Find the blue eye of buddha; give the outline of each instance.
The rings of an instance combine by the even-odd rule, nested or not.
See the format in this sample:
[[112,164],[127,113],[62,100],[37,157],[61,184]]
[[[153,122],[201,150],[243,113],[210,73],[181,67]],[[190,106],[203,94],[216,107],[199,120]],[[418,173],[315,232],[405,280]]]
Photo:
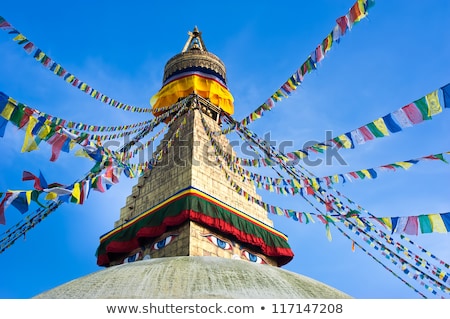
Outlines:
[[139,259],[140,252],[138,252],[134,254],[125,258],[123,262],[124,263],[129,263],[134,262]]
[[218,247],[225,250],[231,250],[232,248],[231,244],[211,234],[207,234],[209,235],[204,235],[208,240]]
[[173,234],[172,235],[168,235],[168,236],[161,240],[160,240],[152,245],[151,249],[154,250],[159,250],[165,247],[172,242],[175,237],[179,235]]
[[254,262],[260,264],[266,264],[266,262],[260,257],[247,251],[248,250],[243,250],[243,253],[242,253],[247,260],[251,262]]

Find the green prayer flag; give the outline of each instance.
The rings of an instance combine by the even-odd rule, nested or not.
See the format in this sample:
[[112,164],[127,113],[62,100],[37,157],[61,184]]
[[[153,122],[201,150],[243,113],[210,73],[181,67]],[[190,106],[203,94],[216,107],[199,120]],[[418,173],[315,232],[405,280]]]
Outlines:
[[24,109],[23,104],[18,103],[20,104],[16,106],[15,106],[10,118],[10,122],[11,122],[18,127],[20,126],[20,123],[24,115]]
[[374,136],[378,138],[380,137],[384,137],[385,135],[376,127],[375,123],[372,122],[366,125],[367,127]]
[[430,120],[431,118],[429,115],[429,107],[425,97],[422,97],[422,98],[414,102],[414,103],[416,106],[420,111],[424,120]]
[[418,217],[420,228],[422,233],[432,233],[432,227],[430,219],[429,220],[428,215],[420,215]]

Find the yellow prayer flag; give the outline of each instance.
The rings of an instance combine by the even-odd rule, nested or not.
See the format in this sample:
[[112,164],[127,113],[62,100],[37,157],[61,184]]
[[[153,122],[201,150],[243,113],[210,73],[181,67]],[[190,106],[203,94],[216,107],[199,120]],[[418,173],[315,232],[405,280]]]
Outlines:
[[366,1],[368,0],[358,0],[358,6],[361,13],[360,19],[366,16],[367,14],[365,7]]
[[426,95],[425,98],[428,104],[428,116],[431,116],[439,113],[442,112],[442,108],[440,104],[438,94],[438,90],[435,91]]
[[57,198],[59,196],[54,192],[50,192],[45,196],[45,200],[53,200]]
[[45,139],[50,133],[51,132],[51,128],[48,124],[52,123],[51,122],[50,120],[46,120],[42,126],[39,130],[38,134],[36,135],[41,139]]
[[392,221],[390,217],[385,217],[381,218],[383,223],[385,224],[388,229],[392,229]]
[[315,190],[317,191],[320,187],[319,183],[317,182],[316,178],[312,178],[311,181],[311,185],[314,189]]
[[1,114],[1,116],[7,120],[9,120],[10,119],[13,112],[16,106],[13,104],[8,100],[8,101]]
[[357,223],[357,224],[360,228],[364,228],[365,226],[365,225],[359,217],[354,217],[354,218]]
[[327,40],[327,46],[324,47],[324,52],[326,52],[330,50],[332,46],[333,40],[332,33],[330,33],[329,35],[328,33]]
[[311,214],[307,212],[304,213],[308,220],[312,222],[313,223],[315,223],[315,220],[313,219]]
[[80,193],[81,195],[80,183],[76,183],[75,182],[74,187],[72,191],[72,197],[76,199],[76,200],[77,205],[80,201]]
[[75,140],[70,140],[69,143],[69,150],[72,150],[77,144]]
[[290,88],[294,90],[298,87],[293,83],[293,82],[291,78],[287,81],[287,82]]
[[432,227],[432,231],[434,232],[443,233],[447,233],[447,230],[445,225],[440,214],[429,214],[428,217],[430,221]]
[[54,74],[58,74],[59,70],[60,72],[61,67],[60,63],[59,65],[58,63],[55,67],[54,72]]
[[327,238],[330,242],[332,241],[332,237],[329,225],[327,223],[326,228],[326,234]]
[[275,208],[277,215],[281,216],[285,215],[284,214],[281,208],[277,207],[275,207]]
[[68,76],[65,80],[66,82],[71,83],[74,81],[75,77],[74,75],[72,75]]
[[303,158],[307,157],[307,154],[305,152],[299,151],[296,151],[292,152],[292,153],[299,158]]
[[80,87],[79,86],[80,90],[84,91],[86,89],[87,85],[86,83],[82,83]]
[[24,40],[28,40],[27,39],[23,34],[18,34],[17,36],[13,38],[13,41],[18,42],[20,42]]
[[29,152],[38,149],[38,146],[35,140],[34,141],[34,136],[32,135],[32,131],[35,126],[37,122],[36,118],[32,116],[29,116],[29,120],[27,126],[27,128],[25,134],[24,142],[22,147],[21,152]]
[[366,177],[370,179],[371,177],[371,176],[367,169],[363,169],[359,171],[362,172]]
[[346,148],[350,148],[352,147],[352,143],[349,139],[347,135],[343,134],[337,137],[337,138],[342,145],[342,147]]
[[32,190],[24,192],[26,193],[27,204],[30,204],[31,200],[31,196],[33,191]]
[[297,179],[293,179],[292,181],[293,181],[294,186],[300,189],[301,187],[302,189],[302,186]]
[[409,162],[405,162],[404,161],[400,162],[395,162],[394,164],[399,166],[405,169],[405,170],[410,168],[413,164]]
[[41,51],[42,52],[39,52],[38,56],[35,56],[35,58],[37,61],[41,61],[45,56],[45,53]]
[[387,127],[383,119],[384,118],[380,118],[374,121],[373,122],[378,130],[382,133],[383,133],[384,136],[388,136],[389,134],[388,128]]

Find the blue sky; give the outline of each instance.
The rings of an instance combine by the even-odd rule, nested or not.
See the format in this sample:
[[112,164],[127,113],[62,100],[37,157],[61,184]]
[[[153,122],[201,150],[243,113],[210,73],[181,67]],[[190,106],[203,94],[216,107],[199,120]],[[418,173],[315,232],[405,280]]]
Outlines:
[[[181,51],[187,38],[187,31],[198,25],[208,50],[219,56],[227,67],[228,86],[235,99],[235,118],[240,120],[260,105],[285,82],[332,29],[337,18],[347,13],[354,1],[302,1],[289,3],[230,1],[214,7],[207,1],[165,3],[161,1],[88,1],[66,2],[62,8],[60,1],[49,0],[44,3],[33,1],[9,2],[0,4],[0,14],[51,57],[80,79],[113,98],[132,105],[147,107],[151,96],[160,89],[165,61]],[[450,65],[446,62],[450,54],[448,39],[450,2],[442,0],[378,1],[367,16],[335,44],[315,71],[307,76],[296,92],[248,127],[262,137],[269,132],[276,143],[293,141],[288,151],[299,149],[308,141],[324,141],[328,130],[334,136],[350,131],[389,113],[449,83]],[[105,193],[93,193],[83,205],[65,204],[0,256],[2,275],[0,298],[28,298],[68,281],[99,270],[94,256],[99,236],[110,230],[136,181],[123,176],[120,182]],[[287,234],[296,257],[285,268],[331,285],[357,298],[421,298],[416,293],[358,249],[352,252],[350,241],[332,228],[333,241],[328,241],[323,225],[319,223],[304,225],[283,217],[272,216],[276,228]],[[0,90],[21,102],[55,116],[79,122],[101,125],[123,125],[148,120],[145,115],[118,110],[95,100],[55,76],[30,57],[3,30],[0,34]],[[397,216],[450,212],[448,184],[450,169],[445,163],[424,162],[404,171],[381,173],[376,180],[357,181],[335,187],[376,216]],[[339,153],[346,163],[308,167],[315,175],[321,176],[374,167],[399,161],[450,151],[449,111],[445,110],[431,120],[400,132]],[[0,190],[29,189],[33,184],[21,181],[23,171],[42,172],[48,181],[69,184],[83,175],[93,163],[63,152],[56,162],[49,162],[51,149],[42,143],[39,151],[20,153],[24,134],[10,125],[0,143],[3,156],[0,168]],[[449,263],[449,234],[418,235],[412,239]],[[261,191],[264,200],[274,205],[300,210],[305,207],[301,197],[289,197]],[[0,234],[24,217],[11,206],[6,212],[7,226],[0,225]]]

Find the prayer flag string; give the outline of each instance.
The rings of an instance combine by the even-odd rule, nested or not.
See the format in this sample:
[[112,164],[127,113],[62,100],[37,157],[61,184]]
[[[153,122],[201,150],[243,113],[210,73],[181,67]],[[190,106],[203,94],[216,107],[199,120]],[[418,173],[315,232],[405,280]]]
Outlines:
[[69,72],[60,64],[55,61],[45,53],[1,16],[0,17],[0,29],[13,36],[12,40],[22,47],[29,56],[31,56],[43,66],[54,74],[59,77],[72,86],[89,95],[93,98],[104,103],[119,109],[132,112],[151,112],[151,108],[145,108],[128,105],[110,97],[91,87],[87,83],[82,81],[73,74]]
[[[441,113],[443,109],[450,108],[450,83],[444,86],[390,113],[356,129],[350,131],[339,135],[329,140],[292,152],[285,154],[292,160],[298,160],[307,157],[309,153],[324,153],[327,149],[335,147],[339,149],[343,148],[348,149],[354,149],[356,145],[364,144],[370,141],[403,131],[404,129],[432,119],[432,117]],[[441,98],[439,93],[443,93]]]
[[[269,111],[274,107],[276,103],[290,96],[302,83],[305,75],[317,69],[317,64],[322,61],[334,43],[339,43],[341,38],[346,34],[347,30],[351,30],[355,24],[368,15],[368,10],[375,4],[375,0],[357,0],[352,6],[345,16],[340,17],[336,20],[336,24],[332,30],[323,40],[311,53],[306,60],[283,85],[268,98],[264,103],[242,120],[239,122],[243,127],[254,121],[262,117],[265,111]],[[223,131],[225,133],[229,132],[233,127],[232,125],[231,127]]]

